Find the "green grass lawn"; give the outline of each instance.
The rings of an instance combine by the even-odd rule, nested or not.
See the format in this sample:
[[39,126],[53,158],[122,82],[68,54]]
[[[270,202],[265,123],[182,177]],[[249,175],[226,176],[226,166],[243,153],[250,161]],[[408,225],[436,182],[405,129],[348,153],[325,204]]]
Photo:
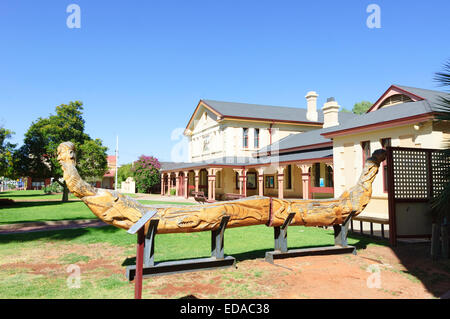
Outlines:
[[[71,201],[64,203],[57,201],[45,201],[45,199],[53,199],[49,196],[57,196],[55,195],[46,195],[39,191],[9,191],[0,193],[0,198],[22,199],[26,198],[31,201],[21,202],[16,202],[10,206],[5,206],[0,208],[0,224],[9,224],[27,222],[52,221],[61,220],[88,219],[95,219],[96,217],[82,201]],[[142,200],[140,202],[146,205],[157,204],[184,204],[177,202],[164,202],[158,201]],[[38,199],[35,201],[31,200]]]
[[[7,198],[19,201],[22,200],[30,201],[37,200],[44,200],[49,199],[53,200],[57,199],[61,200],[62,198],[62,194],[46,194],[41,190],[26,190],[22,191],[10,191],[0,192],[0,198]],[[69,199],[76,199],[75,195],[69,194]]]
[[[121,229],[111,226],[97,228],[86,228],[12,234],[0,235],[0,251],[15,247],[19,244],[23,248],[42,245],[49,242],[59,242],[67,244],[80,244],[84,245],[102,243],[108,243],[115,246],[134,247],[137,238]],[[227,229],[225,233],[225,253],[234,256],[239,260],[264,257],[266,251],[273,250],[273,228],[262,225]],[[163,261],[188,258],[206,257],[210,255],[211,232],[205,232],[157,235],[155,242],[155,261]],[[334,245],[334,237],[332,229],[327,230],[314,227],[292,226],[288,231],[288,249]],[[389,243],[385,240],[378,240],[351,234],[348,240],[349,244],[355,246],[359,249],[364,248],[370,243],[384,245]]]
[[28,222],[36,222],[49,221],[64,220],[87,219],[94,219],[96,217],[83,202],[75,201],[63,203],[58,201],[37,201],[35,202],[17,202],[10,206],[6,206],[0,209],[0,225],[5,224],[10,224]]
[[[124,275],[124,265],[134,263],[136,244],[136,236],[127,234],[124,230],[109,226],[98,228],[85,228],[0,235],[0,298],[133,298],[133,284],[128,283]],[[11,206],[1,207],[0,212],[0,224],[8,224],[21,222],[70,219],[89,219],[95,217],[83,202],[75,201],[64,203],[57,201],[36,201],[34,202],[18,202]],[[234,256],[238,262],[258,258],[264,258],[265,252],[273,250],[273,228],[261,225],[256,226],[226,229],[225,234],[225,254]],[[204,257],[210,256],[211,232],[157,235],[155,242],[155,261],[162,261]],[[288,229],[288,245],[290,249],[331,245],[335,243],[332,229],[326,230],[320,228],[295,226]],[[67,267],[74,264],[79,265],[82,271],[82,287],[78,289],[67,289]],[[387,242],[351,235],[348,243],[360,249],[370,244],[387,244]],[[145,204],[182,204],[178,202],[146,201],[140,201]],[[228,270],[217,270],[216,275],[234,276],[235,272]],[[244,297],[258,297],[258,291],[245,290]],[[159,297],[154,291],[147,289],[145,293],[147,297]],[[30,193],[30,197],[39,198],[42,194]],[[154,281],[148,279],[145,284],[150,287]],[[1,196],[11,198],[9,194],[2,193]],[[233,288],[223,286],[225,290]]]
[[[124,274],[126,264],[134,263],[136,236],[127,234],[124,230],[113,227],[102,227],[39,232],[16,234],[0,235],[0,298],[133,298],[133,284],[127,281]],[[262,225],[229,229],[225,231],[225,254],[235,256],[238,262],[246,260],[264,257],[266,251],[273,250],[273,228]],[[157,235],[155,243],[155,261],[161,261],[205,257],[210,256],[210,232]],[[290,227],[288,231],[289,248],[299,248],[315,246],[333,245],[333,231],[310,227]],[[67,267],[72,264],[78,265],[82,273],[82,286],[78,289],[68,289],[66,284],[68,276]],[[349,239],[349,243],[363,249],[370,244],[388,244],[384,242],[352,235]],[[157,278],[145,280],[144,295],[148,298],[158,297],[155,287]],[[243,274],[234,269],[215,270],[212,276],[226,276],[240,280]],[[236,289],[248,297],[258,297],[258,291],[248,290],[224,286],[224,289]],[[263,276],[262,270],[254,269],[255,275]],[[167,279],[160,279],[158,284],[167,285]],[[89,263],[101,265],[93,267]],[[115,271],[107,271],[111,268]]]

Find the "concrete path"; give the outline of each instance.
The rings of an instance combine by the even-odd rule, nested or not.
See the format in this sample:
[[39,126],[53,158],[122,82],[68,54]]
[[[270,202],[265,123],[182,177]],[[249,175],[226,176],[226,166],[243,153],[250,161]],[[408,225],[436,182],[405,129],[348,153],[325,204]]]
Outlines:
[[196,203],[195,199],[192,196],[187,199],[181,196],[162,196],[158,194],[148,194],[136,193],[137,197],[134,199],[143,200],[166,201],[167,202],[179,202],[192,203]]

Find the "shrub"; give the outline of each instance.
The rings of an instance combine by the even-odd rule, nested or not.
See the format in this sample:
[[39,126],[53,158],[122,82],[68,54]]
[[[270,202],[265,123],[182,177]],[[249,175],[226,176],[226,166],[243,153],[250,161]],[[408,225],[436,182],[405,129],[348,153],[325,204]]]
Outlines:
[[152,187],[160,182],[160,175],[159,170],[161,166],[157,158],[151,156],[147,156],[141,155],[138,160],[134,164],[133,168],[131,170],[136,184],[136,188],[139,193],[147,193]]
[[49,185],[44,187],[43,190],[46,194],[55,193],[59,193],[63,192],[63,188],[59,183],[55,182],[54,182]]

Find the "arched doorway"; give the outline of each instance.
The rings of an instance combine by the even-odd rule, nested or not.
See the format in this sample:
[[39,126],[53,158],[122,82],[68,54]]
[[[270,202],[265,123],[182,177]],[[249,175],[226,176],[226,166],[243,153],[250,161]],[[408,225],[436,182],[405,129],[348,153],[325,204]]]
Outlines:
[[201,169],[199,173],[199,191],[203,191],[206,197],[208,196],[208,173],[206,169]]

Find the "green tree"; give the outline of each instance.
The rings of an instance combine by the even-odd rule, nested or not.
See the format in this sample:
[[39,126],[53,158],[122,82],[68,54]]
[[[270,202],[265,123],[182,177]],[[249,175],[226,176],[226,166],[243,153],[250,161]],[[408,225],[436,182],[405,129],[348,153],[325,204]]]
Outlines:
[[84,177],[86,181],[91,182],[101,180],[107,169],[107,147],[103,146],[100,139],[93,140],[88,140],[79,146],[78,154],[77,159],[79,169],[78,170],[80,176]]
[[135,180],[137,190],[141,193],[145,193],[149,192],[151,188],[155,185],[160,182],[160,175],[159,170],[161,166],[158,160],[154,157],[141,155],[132,168],[133,176]]
[[106,154],[107,148],[103,146],[99,139],[92,140],[84,131],[85,127],[85,122],[82,116],[83,107],[81,102],[75,101],[68,104],[62,104],[56,107],[56,114],[51,115],[47,118],[40,118],[32,123],[25,135],[23,146],[18,149],[16,153],[18,160],[16,164],[16,169],[23,176],[28,176],[44,178],[48,178],[53,177],[63,188],[63,194],[62,201],[67,201],[69,192],[65,181],[59,181],[63,173],[60,165],[57,160],[57,148],[59,144],[66,141],[70,141],[75,144],[77,152],[77,167],[81,176],[87,180],[102,176],[107,170],[107,165]]
[[11,177],[14,175],[13,166],[13,156],[16,145],[9,142],[8,141],[14,133],[11,131],[3,127],[0,127],[0,176]]
[[371,102],[367,101],[360,101],[362,102],[355,103],[353,108],[352,111],[355,114],[362,114],[366,113],[369,108],[373,105]]
[[132,164],[130,163],[122,165],[119,167],[117,175],[118,183],[119,184],[125,181],[129,177],[133,177]]

